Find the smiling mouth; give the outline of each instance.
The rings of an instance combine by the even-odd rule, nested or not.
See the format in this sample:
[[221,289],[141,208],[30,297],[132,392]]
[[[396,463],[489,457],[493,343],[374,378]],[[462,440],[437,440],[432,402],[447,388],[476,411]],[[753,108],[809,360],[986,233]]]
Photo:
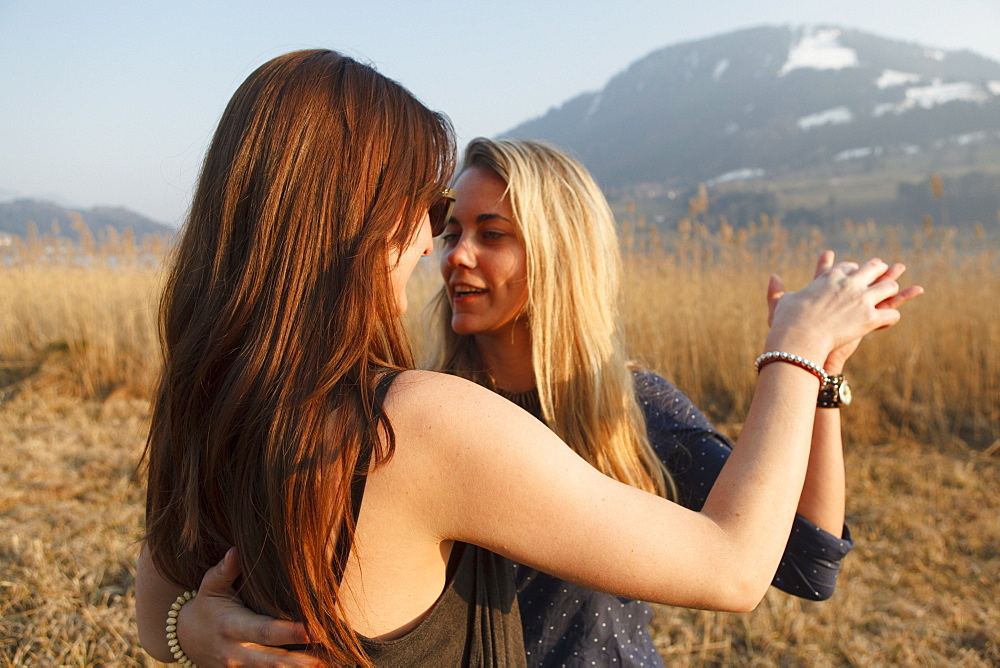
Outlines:
[[457,299],[458,298],[467,297],[482,294],[484,294],[488,291],[484,289],[478,289],[467,287],[455,287],[453,291],[453,297]]

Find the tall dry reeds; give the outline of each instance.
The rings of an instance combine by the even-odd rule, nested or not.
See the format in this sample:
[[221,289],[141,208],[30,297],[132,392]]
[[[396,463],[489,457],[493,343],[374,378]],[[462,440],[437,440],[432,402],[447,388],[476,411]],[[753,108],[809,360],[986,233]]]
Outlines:
[[[996,446],[1000,431],[1000,289],[1000,246],[979,228],[963,238],[952,228],[926,227],[907,239],[899,228],[880,229],[872,220],[862,224],[844,221],[849,246],[838,251],[838,259],[862,260],[874,256],[908,265],[902,283],[923,285],[928,293],[905,307],[903,321],[892,329],[869,336],[846,368],[857,398],[847,413],[856,433],[878,441],[907,436],[928,442],[982,449]],[[765,292],[769,274],[780,274],[789,289],[798,289],[811,279],[817,258],[826,245],[823,235],[815,229],[792,235],[778,220],[765,217],[757,224],[736,231],[722,218],[711,231],[707,224],[682,220],[671,237],[625,234],[627,275],[622,309],[629,343],[639,363],[665,372],[717,421],[737,424],[747,409],[755,379],[750,363],[760,352],[767,326]]]
[[[849,413],[856,432],[876,441],[906,436],[936,443],[989,449],[1000,437],[1000,289],[1000,256],[997,241],[978,228],[973,234],[959,235],[954,228],[935,228],[932,223],[908,237],[898,228],[881,229],[873,222],[843,222],[843,236],[850,241],[838,257],[857,260],[876,255],[909,265],[903,282],[923,285],[928,293],[905,308],[903,323],[864,342],[847,368],[857,399]],[[622,305],[623,323],[636,362],[666,374],[715,420],[738,424],[747,408],[755,380],[750,363],[760,351],[766,329],[765,287],[769,273],[779,273],[792,290],[810,281],[815,261],[827,244],[819,230],[789,231],[778,219],[766,218],[737,230],[725,220],[684,219],[672,230],[625,221],[623,236],[626,273]],[[125,252],[127,236],[103,236],[101,245],[84,235],[80,244],[18,241],[0,272],[0,389],[30,375],[78,397],[102,397],[118,390],[146,397],[159,367],[155,314],[162,276],[152,250]],[[429,313],[423,307],[441,284],[433,258],[421,262],[409,287],[411,310],[406,319],[419,355],[432,340],[436,324],[423,325]],[[165,246],[154,249],[162,257]]]

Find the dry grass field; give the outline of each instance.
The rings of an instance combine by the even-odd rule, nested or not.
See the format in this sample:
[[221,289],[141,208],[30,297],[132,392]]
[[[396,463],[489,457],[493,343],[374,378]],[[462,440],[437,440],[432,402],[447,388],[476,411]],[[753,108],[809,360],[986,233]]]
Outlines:
[[[738,615],[659,607],[654,630],[663,655],[670,665],[1000,665],[1000,521],[997,489],[1000,485],[1000,248],[995,230],[956,231],[927,225],[917,235],[844,221],[853,245],[844,252],[854,259],[873,254],[908,262],[905,283],[925,285],[928,294],[908,306],[902,324],[865,342],[848,367],[857,399],[844,414],[849,487],[848,518],[858,545],[845,562],[836,596],[824,603],[804,602],[773,590],[754,613]],[[131,246],[60,247],[49,251],[39,242],[8,248],[0,267],[0,665],[145,665],[133,622],[133,575],[142,523],[143,486],[134,471],[147,429],[149,388],[156,371],[155,298],[160,282],[157,266]],[[625,220],[623,235],[628,271],[622,312],[636,360],[669,376],[734,437],[755,382],[751,364],[761,345],[766,321],[763,292],[768,273],[780,273],[792,290],[807,280],[823,240],[817,231],[795,235],[770,219],[736,230],[723,221],[684,221],[667,235],[639,220]],[[411,287],[410,304],[421,304],[434,290],[437,269],[428,262]],[[427,339],[415,308],[410,323],[417,347]]]

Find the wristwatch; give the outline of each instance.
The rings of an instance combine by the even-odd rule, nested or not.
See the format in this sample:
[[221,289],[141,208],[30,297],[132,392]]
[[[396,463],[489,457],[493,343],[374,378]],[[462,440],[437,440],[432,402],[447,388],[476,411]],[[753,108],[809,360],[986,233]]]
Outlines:
[[843,375],[835,375],[827,374],[827,381],[821,386],[818,397],[817,403],[817,407],[822,408],[838,408],[851,404],[852,395],[851,388]]

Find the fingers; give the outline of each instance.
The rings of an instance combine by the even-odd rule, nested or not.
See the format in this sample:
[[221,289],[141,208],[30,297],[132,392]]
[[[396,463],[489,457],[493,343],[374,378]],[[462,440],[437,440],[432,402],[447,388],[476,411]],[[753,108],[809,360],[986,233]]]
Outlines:
[[[885,269],[871,284],[873,286],[884,283],[881,287],[889,294],[875,305],[881,309],[895,309],[922,294],[925,290],[920,286],[912,286],[901,291],[897,281],[906,270],[906,266],[901,263],[888,264]],[[876,258],[866,263],[861,267],[853,263],[841,263],[837,268],[847,276],[855,276],[859,279],[865,279],[877,272],[884,263]]]
[[228,643],[224,645],[227,653],[239,652],[243,650],[262,653],[270,646],[293,645],[305,645],[310,643],[310,639],[301,623],[276,619],[263,615],[259,615],[240,605],[230,605],[213,610],[212,618],[217,627],[217,637],[213,637],[213,642]]
[[860,265],[858,263],[850,261],[842,261],[832,266],[830,270],[830,274],[837,274],[844,276],[855,277],[866,280],[870,283],[875,281],[878,277],[886,273],[890,266],[879,258],[873,258]]
[[901,291],[895,295],[877,304],[877,308],[881,308],[897,309],[907,302],[923,294],[925,290],[920,286],[911,286]]
[[878,280],[885,278],[892,280],[897,280],[905,271],[906,267],[901,263],[894,263],[893,265],[889,266],[885,273]]
[[299,645],[309,644],[311,641],[302,623],[285,620],[277,620],[269,617],[259,616],[257,628],[253,634],[253,642],[266,646]]
[[241,654],[230,658],[230,665],[257,666],[279,668],[321,668],[327,665],[320,659],[304,652],[295,652],[273,647],[248,647]]
[[833,267],[834,264],[835,254],[832,250],[825,250],[820,256],[817,263],[814,277],[818,277]]
[[285,620],[280,620],[263,615],[259,615],[244,607],[230,607],[215,610],[214,615],[218,623],[220,636],[230,641],[237,642],[244,647],[255,649],[262,646],[303,645],[309,644],[311,641],[302,623]]
[[865,291],[868,299],[874,299],[877,304],[892,297],[898,293],[900,288],[895,279],[905,270],[905,266],[899,265],[890,266],[879,258],[874,258],[860,265],[852,262],[843,262],[835,265],[829,273],[830,279],[845,286],[849,283],[858,283],[868,287]]
[[221,665],[242,666],[278,667],[285,668],[293,667],[302,668],[319,668],[326,665],[318,658],[306,652],[286,650],[278,647],[270,647],[246,643],[242,643],[219,657]]
[[872,284],[868,287],[867,294],[868,300],[876,306],[898,295],[900,291],[900,286],[895,280],[887,279],[882,279]]

